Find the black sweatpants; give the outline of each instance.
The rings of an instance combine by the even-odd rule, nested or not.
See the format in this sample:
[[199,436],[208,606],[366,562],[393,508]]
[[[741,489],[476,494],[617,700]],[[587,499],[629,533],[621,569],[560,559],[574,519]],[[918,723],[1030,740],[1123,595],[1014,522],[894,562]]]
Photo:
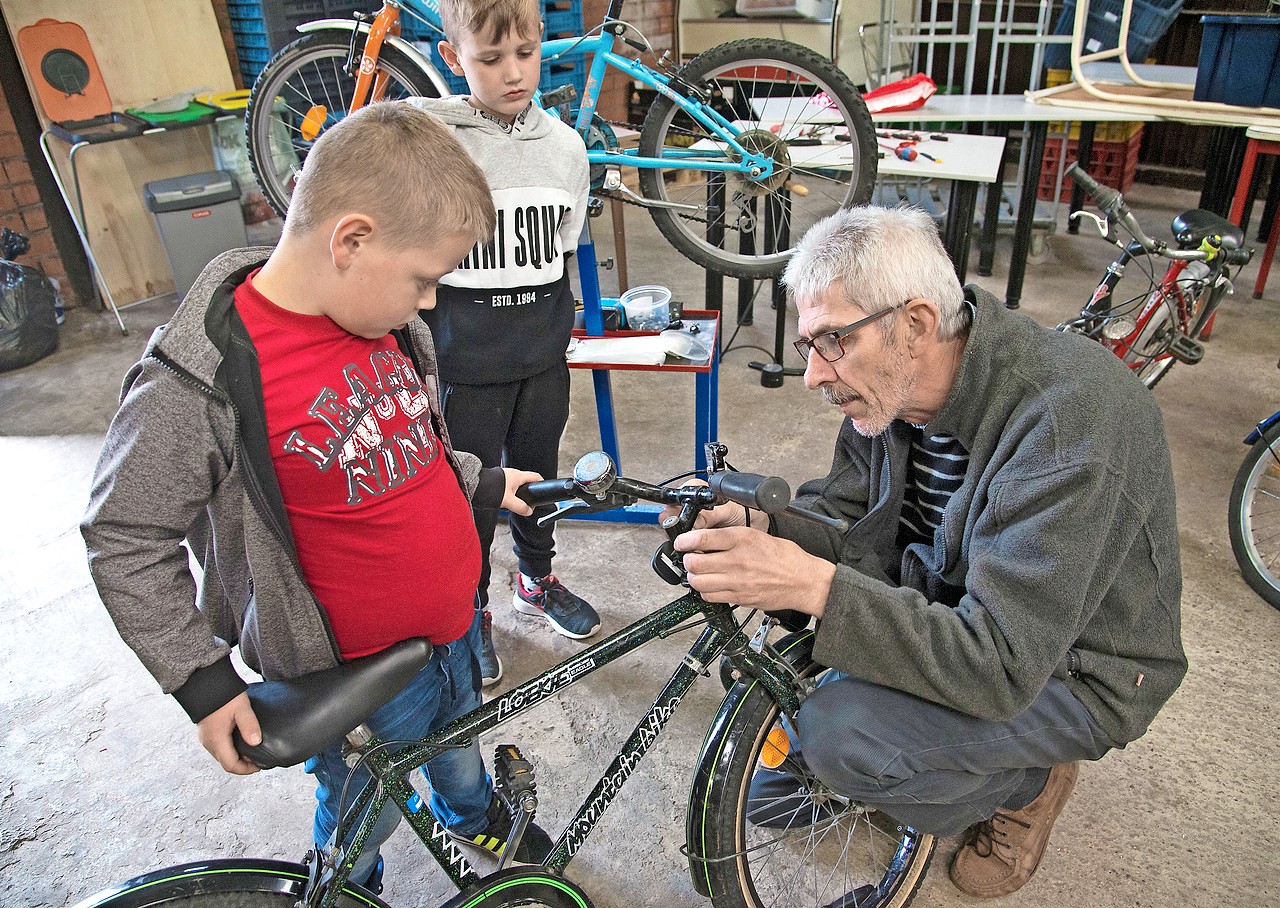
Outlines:
[[[502,466],[537,472],[545,478],[557,477],[559,444],[569,415],[569,372],[567,364],[561,363],[543,372],[517,382],[477,385],[444,383],[443,404],[446,424],[454,449],[477,455],[485,467]],[[535,518],[554,509],[547,505],[528,517],[510,515],[510,524],[520,571],[537,578],[550,574],[554,548],[553,526],[538,527]],[[497,521],[497,510],[475,509],[474,514],[482,552],[482,569],[477,594],[481,608],[488,606],[488,587],[491,573],[490,552]]]

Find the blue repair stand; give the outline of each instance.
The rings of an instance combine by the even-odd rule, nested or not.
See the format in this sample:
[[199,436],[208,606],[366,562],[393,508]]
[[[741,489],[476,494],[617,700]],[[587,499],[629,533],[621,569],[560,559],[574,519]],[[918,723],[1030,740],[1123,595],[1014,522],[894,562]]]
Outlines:
[[[694,465],[697,470],[706,470],[705,444],[717,438],[718,415],[719,313],[687,309],[682,317],[686,320],[705,320],[709,323],[700,336],[712,352],[706,365],[644,365],[616,363],[570,363],[570,368],[591,368],[602,449],[611,457],[622,474],[609,372],[617,369],[674,372],[691,372],[695,374],[695,422]],[[589,226],[584,226],[582,240],[578,246],[577,257],[583,299],[584,329],[574,334],[585,337],[632,336],[637,332],[604,330],[603,316],[594,245],[590,238]],[[594,513],[568,514],[574,518],[633,523],[656,523],[660,507],[647,503],[639,503],[623,509]]]

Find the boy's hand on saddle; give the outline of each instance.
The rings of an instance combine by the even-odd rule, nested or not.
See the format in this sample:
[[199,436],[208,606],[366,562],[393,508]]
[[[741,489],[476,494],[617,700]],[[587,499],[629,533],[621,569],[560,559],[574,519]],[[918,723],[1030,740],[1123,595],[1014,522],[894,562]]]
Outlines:
[[255,746],[261,743],[262,737],[258,721],[247,693],[242,693],[197,723],[198,738],[201,744],[228,773],[246,775],[258,772],[260,768],[240,755],[233,744],[232,729],[238,729],[242,738],[248,743]]
[[768,535],[762,530],[740,526],[721,526],[693,530],[678,537],[673,545],[682,553],[689,584],[709,601],[730,603],[768,611],[790,609],[822,617],[836,565],[805,552],[793,542]]
[[540,481],[544,478],[536,472],[517,470],[510,468],[504,468],[506,486],[501,506],[512,513],[527,517],[533,513],[533,508],[516,495],[516,490],[528,483]]

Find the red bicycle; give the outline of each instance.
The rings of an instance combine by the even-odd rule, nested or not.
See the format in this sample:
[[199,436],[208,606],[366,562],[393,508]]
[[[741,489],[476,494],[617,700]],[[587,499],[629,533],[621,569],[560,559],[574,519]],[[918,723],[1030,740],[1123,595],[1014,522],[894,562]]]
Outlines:
[[[1222,300],[1233,291],[1231,269],[1248,264],[1253,250],[1245,247],[1241,229],[1218,215],[1197,208],[1174,217],[1171,227],[1176,247],[1146,235],[1118,191],[1100,184],[1074,162],[1065,173],[1088,192],[1104,216],[1082,211],[1071,216],[1092,218],[1104,238],[1122,250],[1076,318],[1061,323],[1056,329],[1089,336],[1115,352],[1148,387],[1154,387],[1176,362],[1195,364],[1202,359],[1213,317]],[[1121,281],[1134,263],[1140,278],[1122,288]],[[1117,223],[1133,238],[1125,242],[1117,236]],[[1163,274],[1157,277],[1155,259],[1167,261]]]

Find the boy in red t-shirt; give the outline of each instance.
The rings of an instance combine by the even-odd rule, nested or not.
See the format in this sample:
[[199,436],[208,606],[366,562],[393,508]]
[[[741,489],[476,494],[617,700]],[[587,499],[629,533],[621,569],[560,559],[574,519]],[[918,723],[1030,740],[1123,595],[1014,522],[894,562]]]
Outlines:
[[[210,264],[126,378],[122,403],[107,434],[82,529],[96,586],[123,638],[196,723],[200,742],[229,773],[257,771],[233,746],[233,730],[253,745],[262,739],[247,693],[229,658],[233,646],[268,680],[298,677],[418,636],[436,645],[430,664],[367,723],[384,740],[418,739],[480,704],[480,623],[474,603],[481,558],[472,507],[531,513],[514,491],[537,473],[481,467],[475,456],[453,451],[441,415],[433,344],[417,313],[434,306],[436,283],[494,229],[495,215],[486,179],[439,121],[406,103],[375,104],[334,126],[311,149],[297,184],[282,239],[276,249],[227,252]],[[460,836],[500,852],[511,826],[475,745],[447,752],[423,767],[432,787],[430,807],[441,823]],[[326,844],[337,824],[340,793],[348,776],[339,742],[306,763],[318,782],[314,840]],[[351,874],[352,881],[378,889],[382,866],[377,847],[389,836],[400,814],[387,810]],[[540,859],[551,842],[531,826],[525,855]],[[188,569],[185,541],[204,568],[199,584]],[[348,785],[357,793],[370,776],[361,767]]]

